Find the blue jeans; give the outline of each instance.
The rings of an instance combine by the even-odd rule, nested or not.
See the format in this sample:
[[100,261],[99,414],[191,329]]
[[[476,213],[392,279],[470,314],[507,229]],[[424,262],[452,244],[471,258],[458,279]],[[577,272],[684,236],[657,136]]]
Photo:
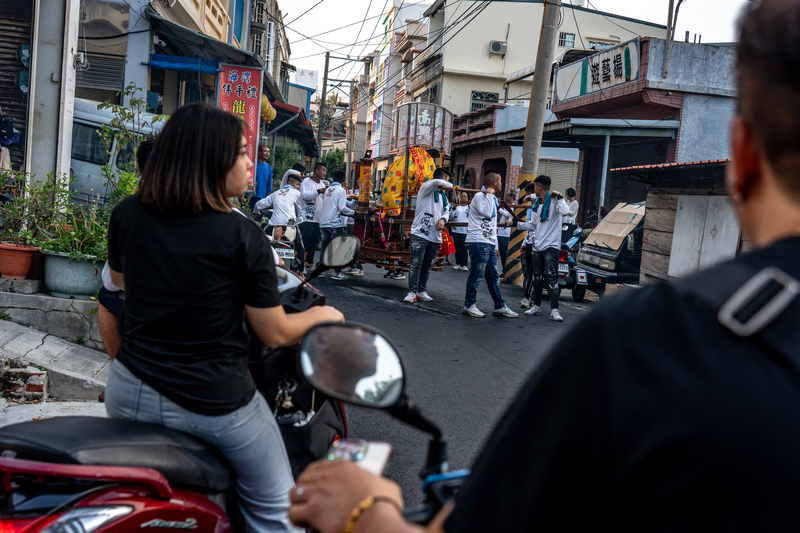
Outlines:
[[227,415],[217,416],[201,415],[183,408],[163,396],[137,378],[119,360],[113,360],[106,390],[105,406],[109,416],[113,418],[160,425],[191,434],[211,444],[223,454],[236,472],[236,488],[241,509],[249,532],[300,532],[288,520],[289,492],[294,484],[288,458],[278,426],[263,396],[257,392],[248,404]]
[[501,295],[499,285],[499,277],[497,269],[497,256],[493,245],[485,243],[465,243],[469,253],[470,265],[469,274],[467,282],[465,300],[465,307],[470,307],[476,303],[477,299],[477,289],[481,282],[481,278],[485,278],[491,295],[494,302],[494,309],[502,309],[506,304]]

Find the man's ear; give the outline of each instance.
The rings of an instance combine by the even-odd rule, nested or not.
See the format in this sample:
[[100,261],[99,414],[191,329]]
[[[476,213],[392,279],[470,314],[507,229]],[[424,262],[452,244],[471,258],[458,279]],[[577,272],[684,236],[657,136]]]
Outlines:
[[759,183],[762,178],[763,168],[763,153],[748,122],[742,117],[737,115],[732,119],[731,127],[732,158],[728,170],[728,181],[729,195],[735,204],[740,202],[747,198],[754,186]]

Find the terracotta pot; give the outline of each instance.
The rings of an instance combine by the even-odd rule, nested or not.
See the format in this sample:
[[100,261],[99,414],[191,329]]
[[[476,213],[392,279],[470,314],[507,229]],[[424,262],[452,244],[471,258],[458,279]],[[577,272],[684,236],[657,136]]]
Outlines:
[[34,252],[38,251],[38,247],[19,246],[8,243],[0,243],[0,274],[4,279],[25,280],[31,268],[32,257]]

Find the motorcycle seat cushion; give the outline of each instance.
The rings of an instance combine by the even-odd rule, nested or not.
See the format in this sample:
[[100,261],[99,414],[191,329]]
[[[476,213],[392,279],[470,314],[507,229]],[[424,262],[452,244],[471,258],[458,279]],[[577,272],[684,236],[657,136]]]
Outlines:
[[35,461],[88,465],[140,467],[157,470],[173,485],[215,492],[230,490],[234,485],[234,474],[228,463],[217,450],[192,435],[160,426],[107,418],[91,417],[58,417],[50,419],[14,424],[0,428],[0,456]]

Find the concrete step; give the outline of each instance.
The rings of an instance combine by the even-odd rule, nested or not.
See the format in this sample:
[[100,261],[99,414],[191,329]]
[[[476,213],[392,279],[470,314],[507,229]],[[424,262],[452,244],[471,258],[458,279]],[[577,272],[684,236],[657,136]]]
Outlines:
[[106,417],[105,405],[97,401],[51,401],[32,403],[17,403],[0,399],[0,426],[4,426],[28,421],[65,416],[83,416]]
[[48,393],[50,397],[57,399],[95,400],[104,389],[110,367],[110,359],[106,353],[91,349],[43,332],[5,320],[0,320],[0,358],[10,358],[19,359],[34,367],[47,369],[49,381]]

